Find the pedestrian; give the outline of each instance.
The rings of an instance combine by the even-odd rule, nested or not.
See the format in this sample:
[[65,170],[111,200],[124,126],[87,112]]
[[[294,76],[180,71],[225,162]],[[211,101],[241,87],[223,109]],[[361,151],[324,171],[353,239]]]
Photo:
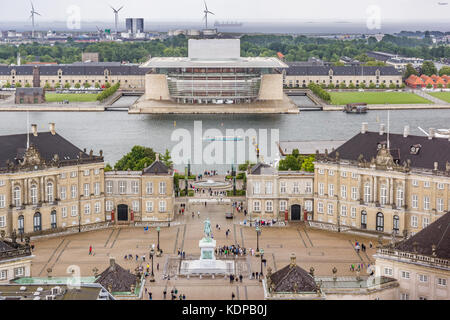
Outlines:
[[150,292],[148,292],[149,300],[152,300],[152,293]]
[[186,300],[186,297],[184,293],[183,296],[183,300]]
[[241,275],[240,273],[239,278],[239,279],[242,284],[243,278],[242,273]]
[[89,255],[92,255],[92,247],[90,244],[89,249]]
[[159,263],[157,263],[157,271],[159,271]]
[[198,211],[197,216],[198,214],[198,218],[200,218],[200,211]]
[[163,299],[165,300],[166,299],[166,295],[167,293],[166,289],[164,289],[163,294]]
[[232,300],[234,300],[235,296],[234,291],[232,294]]

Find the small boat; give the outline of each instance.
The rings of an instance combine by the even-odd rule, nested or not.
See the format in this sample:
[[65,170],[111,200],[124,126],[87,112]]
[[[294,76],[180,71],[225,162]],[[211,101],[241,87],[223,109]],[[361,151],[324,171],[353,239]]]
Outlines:
[[215,137],[207,137],[202,140],[207,141],[242,141],[243,139],[242,137],[238,136],[217,136]]
[[367,113],[367,104],[365,103],[351,103],[353,104],[348,104],[345,106],[343,111],[347,113],[361,114],[366,113]]

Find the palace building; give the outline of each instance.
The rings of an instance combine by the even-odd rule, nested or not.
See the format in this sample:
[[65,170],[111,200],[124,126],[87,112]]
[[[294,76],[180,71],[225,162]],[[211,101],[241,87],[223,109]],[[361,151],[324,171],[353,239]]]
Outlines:
[[32,134],[0,136],[0,210],[0,230],[6,235],[16,234],[32,236],[65,231],[81,231],[114,224],[128,224],[143,221],[167,221],[173,218],[174,193],[173,188],[173,172],[157,159],[155,162],[141,172],[104,172],[104,160],[102,150],[95,156],[92,150],[88,153],[80,149],[56,133],[54,124],[50,124],[50,132],[37,133],[37,125],[32,125]]
[[1,151],[0,162],[0,229],[11,235],[14,229],[20,234],[32,235],[47,230],[59,230],[72,226],[79,226],[104,221],[103,206],[104,202],[103,185],[103,171],[104,165],[102,151],[99,156],[81,150],[56,133],[54,124],[50,124],[50,132],[37,133],[37,126],[33,125],[33,131],[31,135],[24,134],[1,136],[0,141]]
[[331,153],[316,157],[314,187],[314,220],[333,224],[339,227],[343,226],[387,234],[406,235],[414,234],[423,229],[436,220],[449,210],[450,194],[450,140],[435,137],[435,129],[430,129],[429,137],[410,135],[408,125],[402,134],[388,134],[382,123],[379,132],[368,132],[366,123],[363,123],[361,132]]
[[268,165],[263,163],[259,163],[251,168],[247,176],[247,201],[249,217],[250,221],[257,220],[286,220],[298,221],[307,219],[311,220],[314,206],[314,195],[313,191],[314,183],[314,174],[309,172],[283,171],[279,171]]
[[[156,161],[148,167],[142,171],[113,171],[105,173],[106,209],[107,218],[111,218],[117,222],[132,222],[136,221],[145,222],[154,222],[171,221],[174,217],[174,212],[173,210],[175,201],[174,188],[174,171],[168,168],[164,163],[159,160],[159,154],[157,154]],[[116,214],[116,219],[113,215]]]
[[376,271],[379,276],[394,277],[399,283],[399,290],[396,299],[403,300],[450,300],[450,288],[449,284],[450,276],[450,212],[448,212],[423,230],[406,240],[383,247],[379,248],[375,256],[376,260]]
[[281,70],[288,67],[285,63],[276,58],[253,57],[249,58],[240,57],[240,39],[218,39],[198,40],[190,39],[188,45],[188,57],[154,57],[141,66],[151,70],[146,76],[146,91],[145,96],[146,100],[170,100],[179,104],[237,104],[250,103],[260,100],[283,100],[283,79]]

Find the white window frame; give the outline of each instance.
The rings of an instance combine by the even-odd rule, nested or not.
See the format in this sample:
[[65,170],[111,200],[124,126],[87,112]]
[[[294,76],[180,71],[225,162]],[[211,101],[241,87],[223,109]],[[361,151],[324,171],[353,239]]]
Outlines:
[[6,196],[4,194],[0,194],[0,208],[5,208],[6,206]]
[[154,208],[153,205],[153,201],[147,201],[146,204],[146,212],[150,213],[153,212]]
[[411,217],[411,227],[416,228],[418,227],[418,217],[414,215],[412,216]]
[[100,182],[95,182],[94,185],[94,194],[95,196],[99,196],[100,194]]
[[166,182],[162,181],[160,182],[159,183],[159,194],[161,195],[165,195],[166,193]]
[[113,181],[109,180],[107,181],[106,182],[106,193],[108,194],[112,194],[113,192]]
[[319,188],[318,192],[320,196],[324,196],[324,183],[319,183],[318,186],[318,190]]
[[89,203],[87,204],[85,204],[84,207],[84,214],[86,215],[90,215],[91,213],[91,207]]
[[305,185],[305,194],[312,194],[313,192],[313,185],[311,181],[307,181]]
[[139,201],[133,201],[132,204],[132,210],[135,212],[139,212],[140,207],[139,206]]
[[261,202],[258,200],[254,201],[253,202],[253,211],[256,212],[261,212]]
[[75,185],[71,185],[71,197],[72,199],[76,199],[77,197],[78,189],[77,191],[77,186]]
[[329,184],[328,187],[328,195],[329,197],[333,197],[334,195],[334,184]]
[[119,194],[126,194],[126,188],[127,190],[126,185],[127,185],[126,181],[122,181],[124,180],[120,181],[119,182]]
[[84,195],[85,197],[89,197],[90,195],[90,185],[89,183],[85,183],[84,186]]
[[139,181],[132,181],[131,184],[131,189],[133,194],[139,194]]
[[327,214],[330,215],[334,215],[334,205],[332,203],[328,203],[327,208]]
[[280,212],[285,212],[287,209],[287,201],[285,200],[280,200]]
[[167,211],[166,202],[165,200],[161,200],[160,202],[159,200],[159,212],[161,213],[165,213]]
[[423,206],[424,210],[430,210],[430,197],[428,196],[424,196],[423,201],[424,201]]
[[417,209],[419,205],[419,199],[417,194],[413,194],[412,197],[412,208]]
[[61,210],[61,217],[63,218],[67,218],[67,207],[62,207]]
[[146,192],[148,195],[152,195],[153,193],[153,182],[147,182],[146,185]]
[[4,228],[6,225],[6,216],[2,215],[4,216],[0,216],[0,228]]
[[76,205],[72,205],[71,208],[71,216],[74,217],[78,216],[78,206]]
[[346,199],[347,197],[347,186],[345,185],[341,185],[341,197],[342,199]]
[[67,198],[67,190],[66,186],[61,186],[60,191],[60,196],[61,200],[66,200]]
[[95,205],[95,213],[97,214],[101,213],[101,204],[100,202],[96,202]]
[[283,181],[284,182],[280,182],[280,194],[286,194],[287,192],[287,183]]
[[105,209],[107,212],[111,212],[114,208],[114,204],[113,201],[107,200],[109,201],[106,201],[105,205]]
[[352,201],[353,200],[358,200],[358,188],[356,187],[352,187],[351,194]]
[[324,203],[322,202],[318,202],[318,206],[317,207],[318,213],[323,214],[324,212]]

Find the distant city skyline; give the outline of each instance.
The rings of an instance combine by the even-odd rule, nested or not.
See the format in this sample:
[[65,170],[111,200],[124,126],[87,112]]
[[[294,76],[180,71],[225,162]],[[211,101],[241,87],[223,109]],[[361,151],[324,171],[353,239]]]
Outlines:
[[[450,5],[439,5],[438,1],[406,0],[362,0],[358,1],[348,0],[339,2],[332,0],[301,1],[293,0],[279,0],[275,2],[271,0],[207,0],[208,8],[216,14],[211,20],[277,21],[278,20],[296,22],[322,21],[333,22],[354,22],[367,20],[373,7],[379,8],[381,22],[410,21],[432,21],[450,24],[448,17],[450,16]],[[167,21],[203,21],[203,0],[178,0],[156,1],[130,0],[99,0],[95,1],[87,0],[62,0],[57,2],[53,0],[33,0],[34,8],[43,15],[36,22],[66,21],[69,17],[67,11],[70,6],[74,5],[80,7],[81,22],[101,21],[105,22],[114,21],[114,15],[109,5],[116,7],[125,6],[120,13],[120,24],[124,23],[126,17],[142,18],[156,22]],[[0,20],[4,22],[20,22],[31,25],[30,13],[31,7],[30,1],[26,0],[3,3],[0,13]]]

